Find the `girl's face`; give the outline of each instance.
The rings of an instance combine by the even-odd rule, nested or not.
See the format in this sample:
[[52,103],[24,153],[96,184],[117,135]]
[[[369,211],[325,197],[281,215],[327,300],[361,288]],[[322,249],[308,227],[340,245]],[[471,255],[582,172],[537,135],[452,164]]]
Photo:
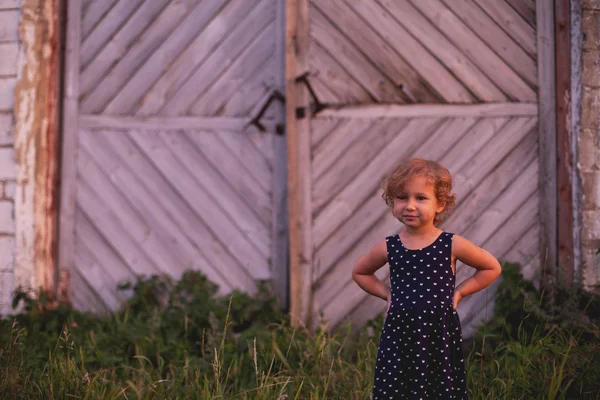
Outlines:
[[393,213],[399,221],[408,227],[416,229],[430,225],[433,226],[436,214],[442,212],[444,207],[438,203],[433,184],[428,181],[426,177],[421,176],[417,176],[408,180],[405,184],[403,192],[398,195],[394,200],[393,209]]

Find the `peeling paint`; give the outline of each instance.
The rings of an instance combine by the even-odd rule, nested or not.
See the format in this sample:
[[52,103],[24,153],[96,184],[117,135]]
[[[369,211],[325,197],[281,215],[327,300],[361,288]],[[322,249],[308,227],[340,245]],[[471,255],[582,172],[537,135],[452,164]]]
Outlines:
[[59,48],[58,23],[59,0],[24,0],[18,34],[22,43],[23,60],[15,93],[15,158],[18,165],[15,199],[16,237],[15,266],[15,285],[31,290],[42,288],[52,293],[56,290],[55,246],[57,166],[57,108]]

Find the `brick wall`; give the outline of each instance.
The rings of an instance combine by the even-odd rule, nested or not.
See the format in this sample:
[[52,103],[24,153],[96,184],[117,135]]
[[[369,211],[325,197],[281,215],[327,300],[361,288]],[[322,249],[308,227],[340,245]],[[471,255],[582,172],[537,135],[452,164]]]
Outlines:
[[583,64],[582,79],[583,90],[582,97],[582,112],[581,129],[578,146],[579,157],[578,166],[583,188],[582,219],[582,254],[584,263],[582,277],[584,284],[591,286],[600,284],[600,257],[598,253],[600,246],[600,0],[583,0],[582,26],[583,32],[583,49],[582,60]]
[[18,58],[19,54],[18,27],[20,16],[20,0],[0,0],[0,314],[5,314],[11,312],[10,305],[13,288],[14,274],[15,226],[14,215],[14,199],[16,184],[16,170],[13,145],[14,119],[13,114],[14,90],[17,79],[19,62]]

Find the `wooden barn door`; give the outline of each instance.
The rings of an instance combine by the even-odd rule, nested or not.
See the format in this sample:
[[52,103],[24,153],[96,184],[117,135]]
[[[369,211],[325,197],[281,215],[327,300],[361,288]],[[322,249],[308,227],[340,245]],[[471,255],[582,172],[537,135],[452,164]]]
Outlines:
[[[339,0],[296,0],[288,11],[287,77],[288,97],[295,100],[296,113],[288,115],[290,174],[292,309],[295,319],[305,321],[311,313],[314,320],[325,319],[332,328],[347,320],[360,324],[384,311],[385,302],[364,293],[351,279],[351,270],[358,257],[384,237],[397,233],[401,227],[381,199],[380,181],[400,162],[416,156],[439,161],[454,174],[457,207],[441,228],[460,234],[491,251],[498,259],[521,262],[531,275],[538,266],[540,236],[539,189],[536,17],[534,0],[389,0],[367,1]],[[466,331],[490,310],[494,287],[465,299],[458,308]],[[474,271],[460,264],[457,274],[458,283]],[[387,265],[377,275],[388,280]]]
[[281,221],[285,214],[285,142],[281,133],[284,111],[282,103],[283,81],[283,3],[278,0],[82,0],[69,0],[68,5],[67,50],[65,84],[64,145],[61,199],[59,267],[65,281],[70,273],[73,305],[81,309],[101,310],[114,309],[119,303],[115,289],[118,283],[142,275],[165,273],[178,277],[186,269],[201,270],[225,292],[235,289],[253,292],[259,280],[272,280],[286,284],[285,244],[287,240]]

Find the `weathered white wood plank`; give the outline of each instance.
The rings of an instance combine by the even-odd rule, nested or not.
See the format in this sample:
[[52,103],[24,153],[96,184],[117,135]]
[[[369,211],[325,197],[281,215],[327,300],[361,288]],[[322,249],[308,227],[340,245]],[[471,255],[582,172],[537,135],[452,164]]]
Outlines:
[[316,119],[337,117],[336,118],[346,117],[349,118],[380,118],[384,117],[389,118],[434,117],[482,117],[535,116],[538,112],[538,107],[536,103],[487,103],[483,104],[447,105],[443,104],[427,105],[415,104],[407,105],[385,104],[374,104],[350,106],[345,106],[337,108],[328,108],[318,113],[315,117]]
[[[268,27],[255,38],[237,58],[228,69],[221,74],[206,90],[198,95],[189,108],[189,114],[196,115],[212,116],[216,115],[223,106],[244,82],[254,80],[261,70],[267,70],[272,69],[273,63],[268,60],[272,60],[275,50],[273,39],[275,32],[275,27],[273,22]],[[256,101],[256,99],[247,99],[247,102]]]
[[380,176],[390,170],[398,161],[411,154],[419,144],[413,140],[409,142],[408,137],[413,137],[415,132],[421,132],[422,137],[426,137],[439,128],[441,120],[432,119],[415,120],[411,121],[366,167],[362,170],[360,174],[339,193],[334,200],[327,205],[314,221],[313,229],[314,243],[321,243],[338,228],[338,225],[352,215],[360,204],[377,188],[378,184],[374,177]]
[[[505,59],[498,54],[486,43],[479,38],[476,33],[486,31],[487,25],[481,30],[472,30],[460,19],[457,11],[451,11],[455,6],[447,7],[439,0],[422,0],[414,3],[416,7],[446,35],[457,47],[464,54],[477,66],[511,99],[515,101],[524,101],[535,102],[536,98],[535,83],[536,70],[534,61],[523,52],[523,61],[527,62],[529,67],[527,78],[527,82],[509,66]],[[488,19],[484,21],[491,26],[496,25]],[[496,39],[494,35],[492,42],[499,41],[502,36]],[[510,47],[519,47],[513,42]],[[505,54],[510,55],[512,52],[506,50]],[[470,16],[474,20],[475,16]]]
[[[143,154],[132,142],[127,135],[121,135],[111,132],[103,136],[108,148],[107,153],[119,157],[123,166],[114,174],[115,178],[124,185],[131,188],[133,193],[142,197],[139,201],[143,204],[147,204],[157,222],[164,230],[172,235],[185,252],[191,254],[194,261],[189,267],[202,271],[225,292],[236,288],[254,292],[255,284],[253,279],[244,268],[240,267],[229,252],[227,246],[217,240],[213,240],[213,235],[204,223],[186,202],[172,187],[170,183]],[[93,134],[89,136],[90,141],[97,140]]]
[[536,12],[535,8],[536,8],[535,0],[506,0],[519,14],[523,19],[527,21],[529,25],[535,28],[536,24]]
[[19,45],[17,42],[10,42],[8,43],[0,43],[0,53],[3,57],[0,57],[0,75],[4,76],[17,74],[18,57]]
[[0,111],[3,110],[9,111],[13,109],[14,104],[15,90],[17,80],[16,76],[15,78],[0,78]]
[[13,121],[13,117],[12,112],[6,110],[6,113],[0,113],[0,145],[12,145],[14,142],[14,129],[15,129]]
[[[247,135],[247,132],[238,132],[233,134],[223,133],[219,135],[220,142],[230,151],[234,158],[238,159],[245,167],[245,171],[254,178],[258,185],[266,191],[270,192],[270,185],[272,174],[270,163],[271,160],[267,161],[263,153],[261,153]],[[267,134],[272,136],[272,133]]]
[[[337,261],[347,253],[356,243],[362,239],[362,235],[378,223],[385,214],[390,213],[381,197],[381,189],[377,189],[369,199],[333,233],[324,242],[315,244],[318,250],[316,256],[320,269],[320,274],[327,274]],[[472,119],[455,119],[448,121],[432,135],[421,143],[419,147],[412,152],[411,156],[429,159],[438,159],[442,158],[446,149],[457,143],[463,143],[465,135],[476,122]],[[324,277],[323,284],[336,284],[336,277]],[[324,291],[332,290],[332,285]],[[390,126],[395,126],[394,122],[390,122]]]
[[[270,129],[265,125],[266,132],[260,131],[253,126],[251,126],[242,133],[248,138],[248,140],[259,153],[263,155],[265,161],[272,171],[274,158],[278,155],[274,151],[273,141],[275,133],[275,129]],[[272,122],[275,123],[274,119]]]
[[347,37],[375,66],[410,98],[412,102],[424,103],[439,102],[438,95],[426,84],[422,80],[418,73],[401,58],[369,25],[342,0],[320,0],[312,2],[313,6],[329,19],[335,27]]
[[[81,33],[81,37],[85,40],[89,35],[97,26],[99,23],[101,24],[107,20],[117,20],[118,22],[116,26],[120,25],[127,16],[112,12],[114,8],[119,8],[120,4],[118,3],[126,3],[139,4],[139,1],[134,0],[125,2],[116,0],[92,0],[87,5],[83,4],[78,6],[82,9]],[[112,30],[104,37],[107,38],[114,31]],[[72,3],[79,0],[73,0],[68,3]],[[70,7],[73,4],[69,4]]]
[[206,10],[199,6],[197,0],[181,0],[176,2],[171,2],[160,12],[158,16],[117,61],[104,78],[97,81],[95,87],[91,89],[81,103],[82,112],[96,113],[101,112],[113,96],[120,90],[143,63],[147,63],[148,59],[169,36],[177,26],[191,27],[186,24],[180,25],[187,14],[192,14],[196,19]]
[[535,59],[527,53],[507,34],[472,0],[459,0],[455,1],[443,0],[447,7],[459,18],[477,35],[505,62],[515,71],[533,88],[537,87],[537,67]]
[[445,163],[452,166],[451,174],[461,170],[465,164],[471,162],[471,155],[477,154],[488,142],[494,135],[501,134],[500,130],[509,122],[510,118],[481,118],[478,123],[469,130],[460,144],[447,150],[443,158]]
[[[80,271],[80,273],[91,276],[98,285],[98,292],[107,303],[110,308],[116,307],[118,302],[115,295],[118,283],[135,280],[136,276],[127,264],[115,251],[107,240],[88,217],[83,213],[81,209],[77,209],[76,218],[77,245],[75,246],[73,255],[75,263],[72,269]],[[78,259],[76,258],[83,255],[90,255],[95,262],[91,264],[85,264],[85,260]],[[89,273],[88,268],[92,270]]]
[[[277,71],[274,67],[277,65],[275,53],[265,64],[254,73],[250,74],[250,78],[240,84],[238,88],[232,92],[222,105],[213,113],[218,116],[226,115],[236,117],[255,117],[266,101],[272,94],[274,89],[278,86],[276,82]],[[278,105],[275,103],[279,100],[275,100],[269,106],[263,115],[263,119],[276,119]],[[258,103],[256,99],[262,99]],[[256,107],[260,104],[260,108]]]
[[[232,223],[230,214],[222,209],[222,199],[214,199],[205,189],[201,188],[197,179],[202,170],[197,175],[191,172],[184,164],[180,154],[173,152],[170,145],[157,134],[148,134],[148,132],[130,131],[130,136],[136,144],[157,167],[165,175],[169,177],[171,184],[180,195],[189,202],[194,211],[203,219],[217,238],[224,243],[228,243],[235,250],[233,255],[241,266],[249,270],[256,279],[269,279],[270,273],[266,257],[250,242],[246,236],[249,232],[242,232]],[[182,149],[178,145],[177,152]],[[265,240],[262,236],[260,239]]]
[[554,1],[549,0],[536,0],[538,63],[539,111],[539,126],[538,135],[540,150],[540,187],[541,191],[540,220],[541,239],[540,250],[549,266],[554,267],[558,265],[557,234],[558,230],[557,213],[558,208],[557,162],[556,101],[556,83],[555,34]]
[[135,113],[142,115],[152,115],[158,113],[166,101],[172,97],[176,92],[189,78],[198,67],[202,65],[229,34],[234,34],[242,19],[248,15],[260,0],[250,0],[242,2],[229,3],[207,26],[193,41],[181,55],[168,66],[166,71],[143,98],[141,103]]
[[416,70],[421,77],[447,102],[469,103],[475,101],[474,97],[456,77],[431,53],[397,21],[377,2],[347,2],[349,7],[351,7],[375,29],[382,38]]
[[326,16],[313,6],[310,11],[311,19],[311,37],[313,41],[318,43],[324,48],[343,66],[347,73],[353,77],[377,102],[407,103],[409,99],[404,93],[397,89],[393,82],[387,78],[350,42],[328,21]]
[[244,20],[231,31],[202,65],[196,69],[189,79],[168,100],[160,112],[161,115],[183,115],[196,98],[208,88],[212,82],[231,66],[234,62],[257,37],[262,36],[274,20],[274,9],[272,1],[262,1],[248,14]]
[[116,63],[124,57],[128,50],[152,21],[156,18],[169,0],[153,0],[143,2],[141,5],[119,30],[116,34],[111,37],[106,44],[95,56],[92,62],[81,66],[80,79],[79,85],[80,89],[79,96],[81,100],[85,99],[91,91],[95,89],[104,76],[114,67]]
[[[386,145],[406,126],[407,121],[400,119],[390,119],[365,128],[371,128],[372,132],[359,132],[364,134],[356,141],[352,143],[350,148],[346,150],[344,155],[334,164],[323,168],[323,174],[319,177],[313,177],[312,209],[313,215],[318,215],[322,208],[354,178],[380,151]],[[353,122],[348,127],[342,130],[337,130],[336,133],[341,133],[361,127],[358,123],[360,121],[364,123],[369,120],[349,120]]]
[[433,54],[473,93],[482,101],[501,101],[506,100],[506,96],[499,90],[491,80],[487,77],[440,32],[406,0],[379,0],[395,18]]
[[[341,65],[323,46],[314,40],[310,40],[308,58],[308,64],[310,69],[309,82],[313,82],[316,78],[326,83],[328,90],[334,93],[337,103],[345,104],[362,103],[367,103],[372,101],[372,97],[362,85],[344,69],[345,66]],[[327,95],[320,91],[315,87],[315,92],[320,101],[325,102]]]
[[220,138],[216,135],[203,132],[194,132],[186,131],[185,135],[188,140],[195,145],[195,149],[208,161],[214,170],[219,172],[223,179],[224,184],[228,184],[245,202],[257,215],[260,219],[263,225],[269,226],[271,219],[271,195],[270,191],[266,190],[246,171],[248,167],[240,162],[238,158],[231,154],[228,148],[223,145],[222,140],[228,140],[227,137]]
[[521,45],[527,52],[533,56],[537,55],[536,48],[536,31],[511,7],[507,3],[494,0],[475,0],[488,15],[507,33],[513,37],[515,41]]
[[328,135],[338,129],[342,130],[351,123],[352,120],[343,118],[337,119],[332,118],[330,119],[311,119],[311,151],[315,152]]
[[[130,227],[124,224],[121,219],[123,214],[114,212],[107,204],[100,200],[98,194],[92,190],[91,185],[96,185],[95,182],[89,182],[80,178],[77,187],[77,202],[78,206],[97,228],[120,256],[124,259],[135,274],[150,274],[154,273],[167,272],[171,265],[165,264],[159,260],[155,260],[143,250],[143,242],[138,241],[140,237],[133,237],[136,231],[130,232]],[[79,169],[84,170],[88,168],[85,161],[79,163]],[[107,188],[102,188],[102,190],[107,190]]]
[[[149,56],[134,72],[132,76],[124,82],[122,88],[104,109],[105,113],[116,114],[127,114],[133,110],[143,96],[169,67],[171,61],[175,60],[202,31],[212,19],[217,17],[226,2],[222,0],[207,2],[202,2],[189,12],[182,22],[174,28],[166,40],[156,49]],[[115,70],[115,74],[122,73]]]
[[312,151],[312,166],[311,170],[312,174],[313,186],[325,172],[327,172],[340,157],[346,153],[348,149],[352,146],[354,142],[364,135],[368,135],[368,130],[374,127],[374,120],[354,120],[352,124],[345,129],[338,129],[330,132],[316,150]]
[[[93,1],[83,19],[82,25],[82,32],[83,38],[80,50],[80,60],[81,64],[80,68],[84,69],[99,53],[106,44],[110,42],[112,36],[115,35],[122,26],[139,7],[142,0],[121,1],[105,0]],[[103,13],[107,13],[105,17]]]
[[222,209],[223,213],[229,218],[222,223],[231,223],[237,228],[238,234],[253,244],[263,257],[269,257],[269,233],[267,227],[269,220],[263,222],[256,215],[248,204],[240,198],[239,194],[230,186],[222,184],[223,176],[200,155],[195,148],[185,137],[177,133],[167,132],[159,133],[162,139],[194,177],[196,182],[213,198],[213,204]]
[[19,40],[18,35],[18,26],[20,19],[20,11],[12,9],[10,10],[6,10],[0,11],[0,42],[15,42]]
[[86,140],[82,137],[80,141],[81,146],[79,158],[88,160],[83,167],[79,168],[79,180],[84,180],[90,184],[90,189],[86,190],[86,185],[80,186],[82,193],[79,198],[81,204],[85,204],[85,208],[90,209],[94,207],[96,203],[101,202],[105,207],[105,211],[114,214],[117,220],[126,228],[129,235],[140,248],[162,271],[171,274],[178,279],[191,260],[183,257],[176,247],[172,246],[172,240],[163,232],[152,227],[144,213],[137,204],[129,202],[124,192],[129,189],[125,187],[119,189],[107,175],[119,165],[106,165],[107,159],[96,158],[91,154],[96,154],[98,148],[88,148]]
[[[316,71],[316,73],[312,73],[315,69],[311,63],[309,63],[309,67],[311,70],[309,81],[312,88],[318,99],[321,104],[337,104],[343,102],[342,98],[330,88],[329,82],[326,81],[323,76]],[[327,73],[331,74],[331,68],[329,65]]]
[[[72,286],[76,290],[72,290],[70,294],[72,305],[75,309],[90,312],[96,314],[105,314],[111,311],[110,310],[102,298],[97,294],[92,284],[91,285],[77,269],[72,271],[71,278]],[[82,263],[86,261],[81,261]]]
[[[153,129],[166,130],[189,129],[227,131],[237,132],[244,131],[250,122],[248,118],[222,117],[161,117],[127,116],[101,115],[82,114],[80,117],[80,124],[83,129],[115,129],[119,130],[138,129]],[[263,121],[266,128],[270,130],[274,130],[273,121]]]

